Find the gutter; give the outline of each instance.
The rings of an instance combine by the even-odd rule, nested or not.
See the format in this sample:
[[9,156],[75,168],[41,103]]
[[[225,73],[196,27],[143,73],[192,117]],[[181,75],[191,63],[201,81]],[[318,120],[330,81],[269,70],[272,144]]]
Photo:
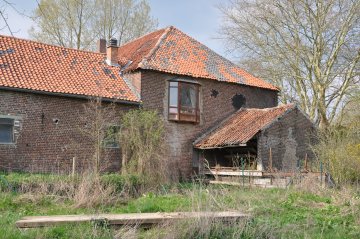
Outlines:
[[[69,98],[82,99],[88,100],[94,97],[96,98],[96,96],[77,95],[75,94],[60,93],[50,92],[33,90],[17,88],[8,87],[0,86],[0,90],[11,91],[19,92],[36,94],[52,96],[65,97]],[[108,98],[102,98],[100,99],[104,102],[116,103],[130,105],[140,106],[141,103],[139,102],[125,100]]]

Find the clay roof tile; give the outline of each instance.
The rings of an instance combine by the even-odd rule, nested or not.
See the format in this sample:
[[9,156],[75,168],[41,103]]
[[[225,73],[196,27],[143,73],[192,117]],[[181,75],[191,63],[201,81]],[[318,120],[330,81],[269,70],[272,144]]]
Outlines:
[[172,26],[170,27],[153,32],[124,45],[119,48],[119,56],[126,58],[134,63],[126,70],[131,71],[138,69],[148,69],[175,74],[235,83],[277,91],[279,89],[271,84],[250,74],[235,64],[216,53],[209,48]]
[[130,89],[126,83],[122,78],[117,67],[110,66],[105,63],[103,54],[66,48],[7,36],[0,36],[0,76],[0,86],[4,88],[18,88],[37,91],[99,97],[136,102],[140,100]]
[[276,120],[289,110],[295,107],[294,103],[271,108],[259,109],[249,108],[251,109],[241,109],[226,119],[215,128],[211,129],[198,139],[195,142],[193,147],[203,149],[210,148],[221,148],[226,147],[239,146],[247,143],[251,139],[260,131],[267,127],[268,125]]

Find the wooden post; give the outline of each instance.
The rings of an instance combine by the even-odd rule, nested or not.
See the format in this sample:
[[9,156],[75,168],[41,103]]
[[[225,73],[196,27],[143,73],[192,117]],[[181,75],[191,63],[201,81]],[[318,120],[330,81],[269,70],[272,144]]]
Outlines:
[[72,162],[72,177],[76,176],[75,175],[76,163],[76,157],[73,157]]
[[308,161],[307,154],[306,152],[305,157],[305,161],[304,159],[305,163],[305,166],[304,164],[305,170],[307,173],[308,171],[308,163],[307,159]]
[[274,171],[273,170],[272,163],[272,149],[270,146],[269,151],[269,164],[270,172]]
[[320,184],[322,187],[323,175],[323,165],[321,161],[320,163]]
[[242,169],[242,183],[244,188],[244,179],[245,181],[244,173],[245,163],[243,157],[241,157]]

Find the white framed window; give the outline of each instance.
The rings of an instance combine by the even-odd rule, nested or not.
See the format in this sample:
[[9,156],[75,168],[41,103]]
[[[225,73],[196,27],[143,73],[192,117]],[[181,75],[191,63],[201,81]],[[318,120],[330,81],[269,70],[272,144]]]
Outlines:
[[15,120],[12,118],[6,118],[0,117],[0,144],[11,144],[15,143],[14,136],[14,124]]

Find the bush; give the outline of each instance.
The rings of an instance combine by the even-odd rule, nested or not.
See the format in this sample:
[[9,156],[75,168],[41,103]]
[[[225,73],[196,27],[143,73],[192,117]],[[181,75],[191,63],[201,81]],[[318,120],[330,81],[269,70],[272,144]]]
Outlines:
[[156,188],[162,184],[168,182],[168,160],[164,157],[165,153],[165,144],[164,125],[163,121],[159,116],[157,111],[133,110],[125,114],[122,119],[122,126],[119,134],[119,138],[122,151],[122,172],[123,176],[132,175],[139,179],[141,190],[152,188]]
[[353,124],[347,127],[341,126],[331,127],[323,131],[319,132],[319,143],[315,147],[315,152],[319,161],[323,163],[337,183],[345,183],[349,182],[352,183],[360,181],[360,128],[359,124]]

